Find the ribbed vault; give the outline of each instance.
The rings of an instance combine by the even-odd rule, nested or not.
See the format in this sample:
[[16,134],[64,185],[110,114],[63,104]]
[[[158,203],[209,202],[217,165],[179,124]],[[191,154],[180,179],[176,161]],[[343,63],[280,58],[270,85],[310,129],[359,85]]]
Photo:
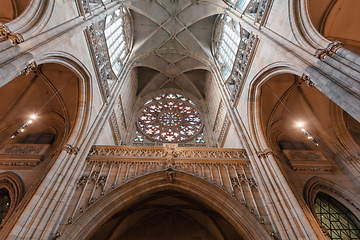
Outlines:
[[168,88],[173,88],[182,90],[190,93],[200,99],[204,98],[204,93],[203,88],[206,74],[210,67],[197,59],[212,59],[211,51],[211,47],[213,28],[216,17],[224,10],[207,2],[199,2],[190,0],[178,1],[158,0],[156,1],[132,1],[130,6],[134,29],[134,45],[130,58],[136,59],[134,67],[138,69],[138,87],[137,92],[141,97],[153,91]]

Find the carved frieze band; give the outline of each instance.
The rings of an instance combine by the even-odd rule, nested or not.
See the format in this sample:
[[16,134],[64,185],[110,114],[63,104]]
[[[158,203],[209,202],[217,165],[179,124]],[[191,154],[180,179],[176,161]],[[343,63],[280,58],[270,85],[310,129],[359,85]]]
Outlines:
[[318,49],[315,54],[315,56],[321,60],[324,60],[326,56],[328,56],[332,57],[337,51],[338,50],[344,46],[344,44],[342,42],[338,41],[333,41],[335,42],[331,42],[326,49]]
[[11,40],[12,42],[12,44],[19,44],[23,42],[25,41],[20,33],[15,33],[11,32],[7,26],[1,23],[0,24],[0,39],[5,40]]
[[[104,161],[106,158],[127,159],[135,158],[139,160],[152,158],[153,159],[162,159],[166,160],[169,156],[169,152],[168,148],[164,147],[154,147],[132,146],[121,146],[117,147],[105,146],[93,146],[89,153],[89,157],[96,157],[100,159],[105,156]],[[248,158],[247,154],[245,149],[229,149],[207,148],[197,148],[175,147],[172,151],[171,156],[176,156],[177,159],[198,159],[231,160],[247,160]]]
[[110,118],[112,129],[114,133],[116,142],[117,145],[121,145],[122,141],[120,131],[117,120],[116,116],[114,111],[113,111],[110,116]]

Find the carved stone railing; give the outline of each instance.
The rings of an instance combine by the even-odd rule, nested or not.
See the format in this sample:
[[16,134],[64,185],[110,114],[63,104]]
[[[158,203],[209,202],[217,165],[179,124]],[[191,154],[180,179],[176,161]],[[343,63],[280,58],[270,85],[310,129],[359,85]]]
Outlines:
[[252,169],[245,150],[241,149],[196,148],[177,147],[176,145],[169,145],[165,147],[119,146],[96,146],[92,147],[87,159],[88,165],[78,180],[74,199],[76,203],[68,222],[70,224],[93,204],[110,192],[122,187],[126,183],[145,175],[157,172],[164,171],[164,178],[167,182],[172,183],[177,171],[195,176],[216,186],[220,189],[239,201],[239,203],[245,205],[261,222],[263,215],[259,209],[260,194],[258,191],[258,185],[252,173]]
[[50,145],[48,144],[5,144],[0,150],[0,169],[3,168],[21,167],[25,168],[34,167],[41,163],[44,157],[44,155],[48,149]]
[[292,167],[295,171],[304,172],[308,172],[317,171],[328,172],[332,171],[332,166],[330,161],[326,159],[326,158],[320,151],[302,150],[283,150],[288,159],[288,162],[291,168]]
[[250,65],[249,62],[251,61],[252,57],[255,47],[256,39],[256,35],[248,32],[244,29],[242,29],[241,39],[238,50],[235,60],[233,69],[230,77],[231,79],[228,86],[231,94],[231,100],[235,103],[237,98],[246,74]]

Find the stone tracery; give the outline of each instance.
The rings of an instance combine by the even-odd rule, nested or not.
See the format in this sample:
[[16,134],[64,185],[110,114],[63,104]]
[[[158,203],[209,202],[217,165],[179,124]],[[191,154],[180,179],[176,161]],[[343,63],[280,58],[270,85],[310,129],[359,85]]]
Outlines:
[[138,122],[138,126],[144,134],[153,140],[164,142],[179,142],[191,139],[199,133],[202,128],[202,123],[200,114],[193,101],[190,100],[182,95],[170,93],[168,94],[161,94],[153,98],[146,102],[145,106],[141,111]]

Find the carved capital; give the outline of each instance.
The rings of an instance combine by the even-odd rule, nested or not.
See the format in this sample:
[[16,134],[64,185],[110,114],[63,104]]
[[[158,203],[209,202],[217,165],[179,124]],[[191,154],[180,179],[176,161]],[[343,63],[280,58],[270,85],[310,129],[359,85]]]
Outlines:
[[334,55],[338,50],[339,49],[343,47],[345,45],[341,42],[336,40],[336,41],[330,43],[326,49],[318,49],[315,54],[315,57],[319,58],[320,60],[324,60],[326,56],[330,56],[330,57]]
[[69,144],[66,144],[62,146],[62,149],[66,151],[67,153],[76,155],[78,153],[79,149],[78,147],[74,147]]
[[303,74],[301,78],[301,80],[302,80],[310,87],[311,87],[315,86],[315,83],[311,81],[310,77],[305,74]]
[[27,76],[30,72],[34,71],[37,67],[37,65],[35,61],[34,61],[30,63],[21,71],[21,73],[22,75]]
[[259,151],[257,154],[259,158],[265,158],[269,156],[270,155],[271,155],[275,156],[272,150],[266,149],[262,151]]
[[11,33],[8,27],[5,25],[1,23],[0,24],[0,38],[3,40],[7,40],[10,33]]
[[10,36],[9,34],[8,39],[12,41],[13,42],[11,43],[16,45],[21,43],[25,41],[24,40],[21,34],[19,33],[10,33]]

